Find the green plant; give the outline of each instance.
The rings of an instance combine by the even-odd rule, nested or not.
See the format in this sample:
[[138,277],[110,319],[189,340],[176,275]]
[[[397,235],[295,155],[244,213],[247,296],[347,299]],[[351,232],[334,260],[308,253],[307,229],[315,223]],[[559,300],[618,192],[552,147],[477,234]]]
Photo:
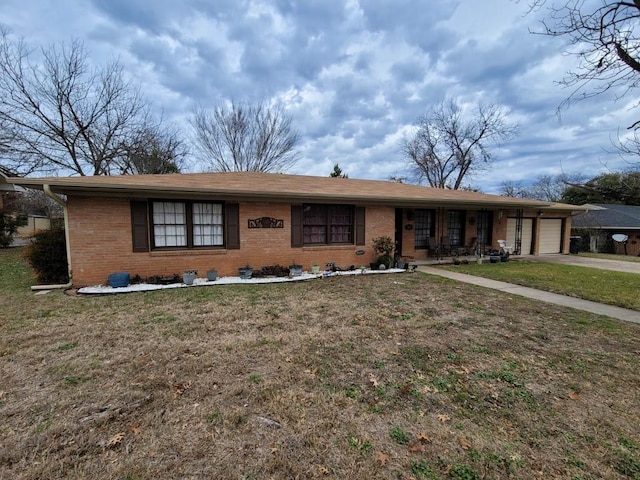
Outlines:
[[69,281],[67,259],[65,233],[63,228],[56,227],[51,229],[38,232],[33,235],[31,244],[27,247],[24,253],[25,257],[33,269],[35,270],[38,282],[46,284],[61,284]]
[[405,445],[409,443],[410,439],[409,435],[399,426],[394,426],[390,433],[391,438],[398,444]]
[[78,343],[74,342],[69,342],[60,345],[57,347],[56,348],[57,351],[63,351],[70,350],[76,347]]
[[412,474],[419,478],[424,478],[430,480],[436,480],[440,478],[439,476],[432,471],[426,460],[421,460],[417,461],[415,460],[411,460],[411,470]]
[[390,237],[386,236],[381,236],[373,239],[373,246],[375,253],[379,255],[378,258],[378,264],[384,264],[388,268],[392,266],[396,244],[394,240]]
[[257,384],[261,383],[262,379],[262,377],[258,374],[251,374],[249,377],[249,381],[253,383]]
[[453,478],[459,480],[479,480],[480,478],[479,474],[474,468],[467,464],[454,464],[449,471],[449,475]]
[[0,211],[0,248],[5,248],[12,244],[14,234],[17,232],[18,227],[26,224],[24,217],[15,217],[4,212]]

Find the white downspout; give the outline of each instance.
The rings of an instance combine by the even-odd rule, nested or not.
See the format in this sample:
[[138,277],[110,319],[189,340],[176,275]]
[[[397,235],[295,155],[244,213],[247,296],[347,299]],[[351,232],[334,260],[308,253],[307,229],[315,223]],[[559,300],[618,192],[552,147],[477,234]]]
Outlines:
[[43,184],[43,190],[45,194],[63,207],[65,238],[67,261],[69,282],[65,284],[43,285],[30,286],[32,291],[41,290],[62,289],[71,288],[72,283],[71,255],[69,237],[69,225],[67,205],[65,201],[58,195],[53,192],[48,184]]

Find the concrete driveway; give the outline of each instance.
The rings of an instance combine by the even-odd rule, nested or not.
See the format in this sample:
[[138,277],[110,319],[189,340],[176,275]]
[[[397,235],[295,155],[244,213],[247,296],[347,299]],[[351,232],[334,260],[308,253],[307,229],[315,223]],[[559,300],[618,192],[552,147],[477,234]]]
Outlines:
[[551,263],[559,263],[563,264],[608,270],[631,273],[640,274],[640,262],[631,262],[596,258],[584,257],[577,255],[550,254],[550,255],[527,256],[524,258],[528,261]]

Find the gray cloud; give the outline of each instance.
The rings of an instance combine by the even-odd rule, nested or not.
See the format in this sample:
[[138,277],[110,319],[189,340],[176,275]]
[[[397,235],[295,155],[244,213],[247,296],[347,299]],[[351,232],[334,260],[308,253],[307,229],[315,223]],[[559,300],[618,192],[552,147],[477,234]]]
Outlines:
[[[387,178],[407,170],[398,145],[419,116],[446,97],[456,97],[471,104],[479,100],[504,104],[513,120],[521,124],[520,136],[495,151],[495,163],[469,181],[489,192],[506,180],[533,181],[539,174],[578,171],[594,175],[606,168],[621,168],[626,164],[604,150],[610,146],[610,137],[633,121],[635,112],[622,101],[614,102],[614,93],[573,104],[558,117],[556,109],[568,93],[557,85],[572,60],[561,55],[564,46],[559,41],[527,33],[537,18],[523,15],[527,2],[483,1],[481,9],[474,0],[309,0],[186,0],[179,2],[167,0],[94,0],[87,2],[60,0],[54,5],[45,0],[4,0],[0,6],[0,21],[35,46],[78,38],[84,41],[96,66],[117,58],[159,112],[189,133],[187,120],[195,105],[212,106],[221,101],[280,101],[303,135],[300,164],[293,171],[327,176],[336,162],[353,178]],[[197,157],[191,163],[198,169]]]

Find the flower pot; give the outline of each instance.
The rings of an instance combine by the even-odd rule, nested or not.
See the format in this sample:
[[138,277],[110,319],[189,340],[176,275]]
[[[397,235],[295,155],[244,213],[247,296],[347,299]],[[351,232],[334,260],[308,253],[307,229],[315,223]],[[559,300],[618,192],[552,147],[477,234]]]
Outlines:
[[373,270],[378,270],[379,266],[380,265],[376,262],[372,262],[371,264],[370,262],[370,269]]
[[302,265],[290,265],[289,267],[290,275],[295,277],[297,276],[301,276],[302,274]]
[[406,269],[406,262],[402,261],[398,261],[396,265],[397,268],[400,269]]
[[129,272],[116,272],[108,275],[108,285],[114,288],[124,287],[128,286],[130,280],[130,276]]
[[215,281],[217,278],[217,270],[213,269],[206,272],[206,276],[208,281]]
[[246,280],[251,279],[253,273],[253,269],[249,267],[240,267],[239,269],[238,267],[238,272],[240,279]]
[[187,285],[193,285],[195,279],[197,274],[197,272],[193,271],[187,271],[183,273],[183,283]]
[[504,255],[500,257],[500,261],[503,262],[507,262],[509,261],[509,257],[508,255]]
[[315,264],[311,266],[311,273],[316,274],[320,273],[320,266]]
[[497,256],[490,256],[490,263],[498,263],[499,259],[499,257]]

